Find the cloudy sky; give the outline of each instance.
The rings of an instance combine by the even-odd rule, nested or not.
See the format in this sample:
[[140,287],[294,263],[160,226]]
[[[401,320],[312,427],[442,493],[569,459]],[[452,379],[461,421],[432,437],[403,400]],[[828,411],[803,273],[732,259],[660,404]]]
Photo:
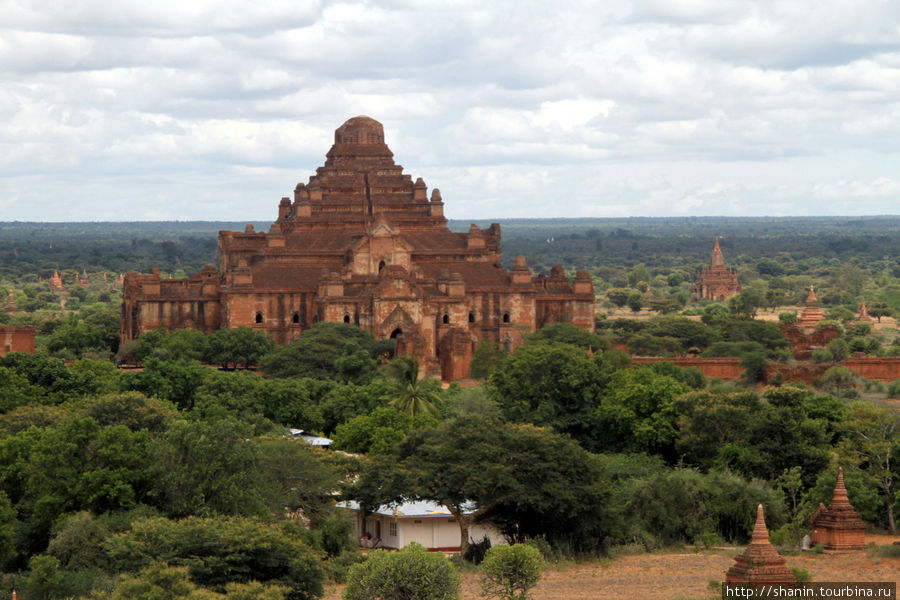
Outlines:
[[325,0],[84,0],[54,1],[0,0],[0,220],[272,220],[279,200],[322,165],[336,127],[352,116],[366,114],[382,122],[397,163],[442,192],[449,218],[728,215],[848,215],[900,213],[900,2],[893,0],[395,0],[348,2]]

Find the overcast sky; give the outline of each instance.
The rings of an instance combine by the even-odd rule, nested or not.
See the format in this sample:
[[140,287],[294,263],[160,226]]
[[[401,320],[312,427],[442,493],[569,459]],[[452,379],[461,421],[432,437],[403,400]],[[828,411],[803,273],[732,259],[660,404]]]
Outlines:
[[279,200],[322,165],[336,128],[350,117],[365,114],[384,123],[387,143],[406,172],[441,190],[449,218],[735,215],[848,215],[900,213],[900,3],[896,0],[606,0],[389,0],[358,3],[308,0],[138,0],[0,1],[0,220],[273,220]]

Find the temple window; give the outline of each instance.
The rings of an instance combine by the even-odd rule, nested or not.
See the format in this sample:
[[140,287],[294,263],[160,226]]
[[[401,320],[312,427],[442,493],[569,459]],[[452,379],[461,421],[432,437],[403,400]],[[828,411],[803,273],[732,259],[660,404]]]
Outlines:
[[292,323],[297,324],[299,324],[300,320],[299,314],[298,313],[294,313],[292,319]]
[[510,323],[510,316],[508,312],[504,312],[506,313],[503,313],[502,320],[503,323]]
[[263,316],[261,312],[257,312],[255,318],[255,323],[259,324],[263,323]]
[[349,324],[351,320],[349,314],[346,314],[343,319],[343,322]]
[[450,322],[449,315],[445,314],[444,314],[442,318],[442,323],[445,324],[449,324]]
[[470,323],[474,323],[475,321],[475,314],[472,312],[471,311],[468,315],[468,322]]

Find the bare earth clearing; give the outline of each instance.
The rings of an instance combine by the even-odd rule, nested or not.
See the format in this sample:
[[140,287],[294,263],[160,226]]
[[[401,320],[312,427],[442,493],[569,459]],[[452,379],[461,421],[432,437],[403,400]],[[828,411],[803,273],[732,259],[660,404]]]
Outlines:
[[[705,599],[715,597],[708,587],[710,581],[722,581],[728,568],[733,564],[733,558],[742,548],[717,552],[657,554],[643,554],[620,557],[614,560],[562,565],[545,569],[542,580],[533,591],[534,600],[676,600],[682,598]],[[815,581],[894,581],[900,583],[900,558],[871,558],[864,551],[850,554],[820,554],[816,556],[802,555],[786,557],[788,566],[806,569]],[[478,573],[465,573],[463,577],[460,600],[480,600]],[[900,540],[900,536],[867,536],[866,540],[882,546]],[[344,586],[329,586],[325,596],[326,600],[338,600]]]

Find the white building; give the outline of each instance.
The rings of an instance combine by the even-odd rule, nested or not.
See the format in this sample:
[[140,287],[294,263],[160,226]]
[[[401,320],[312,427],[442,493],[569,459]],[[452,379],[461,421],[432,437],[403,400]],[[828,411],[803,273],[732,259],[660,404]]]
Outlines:
[[[445,507],[437,503],[429,501],[406,502],[397,506],[382,506],[364,517],[357,502],[341,502],[338,506],[353,511],[355,515],[356,534],[363,547],[400,549],[416,541],[430,551],[460,551],[460,529],[455,519]],[[491,545],[505,544],[506,540],[493,526],[486,524],[473,524],[469,531],[470,541],[479,542],[486,536],[491,540]]]

